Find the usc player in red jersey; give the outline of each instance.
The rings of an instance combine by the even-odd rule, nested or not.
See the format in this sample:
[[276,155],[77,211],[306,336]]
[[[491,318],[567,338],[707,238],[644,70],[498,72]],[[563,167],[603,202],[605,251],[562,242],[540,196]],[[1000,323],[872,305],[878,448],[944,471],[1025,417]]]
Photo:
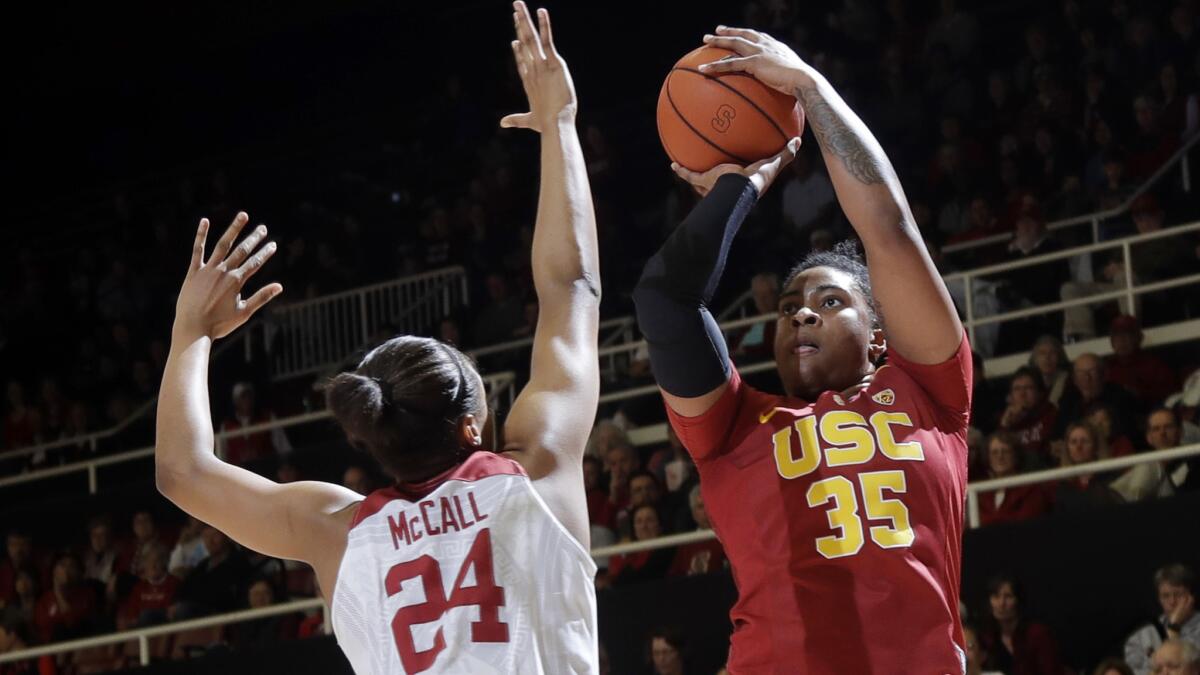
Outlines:
[[634,295],[639,322],[649,344],[652,366],[674,428],[696,462],[710,518],[731,562],[739,598],[731,612],[733,625],[728,672],[831,675],[963,673],[965,665],[958,608],[962,529],[967,472],[966,445],[972,374],[970,350],[952,301],[925,248],[895,172],[875,138],[824,77],[783,44],[760,32],[720,27],[705,43],[734,50],[739,56],[701,67],[707,73],[742,71],[797,98],[817,139],[841,207],[864,245],[866,264],[850,244],[807,256],[788,276],[780,300],[774,355],[786,395],[769,395],[745,384],[729,359],[723,337],[707,308],[740,222],[798,148],[798,138],[777,156],[747,167],[724,164],[702,174],[672,167],[706,196],[647,264]]

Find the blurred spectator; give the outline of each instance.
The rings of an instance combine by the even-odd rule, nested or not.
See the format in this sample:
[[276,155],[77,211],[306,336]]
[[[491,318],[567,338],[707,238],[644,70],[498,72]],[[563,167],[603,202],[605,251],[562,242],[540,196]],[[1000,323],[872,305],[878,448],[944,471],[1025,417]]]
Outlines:
[[170,555],[168,565],[169,573],[181,579],[186,578],[190,573],[194,569],[208,557],[208,552],[204,543],[203,532],[207,526],[195,517],[189,516],[180,532],[178,540]]
[[[617,532],[623,541],[632,539],[633,515],[641,506],[651,506],[659,512],[660,520],[663,516],[662,499],[662,490],[658,480],[653,473],[643,470],[636,470],[630,476],[628,483],[628,505],[617,512]],[[668,523],[673,521],[668,519]]]
[[523,323],[524,313],[522,304],[519,299],[510,292],[509,285],[504,275],[493,272],[486,277],[486,286],[489,302],[479,312],[475,322],[474,333],[476,343],[482,347],[511,340],[514,333]]
[[1010,381],[1008,405],[1000,416],[997,428],[1014,433],[1019,443],[1019,449],[1024,456],[1019,462],[1035,466],[1047,464],[1049,459],[1048,450],[1058,411],[1054,405],[1047,400],[1043,380],[1040,373],[1028,367],[1023,367],[1016,372]]
[[35,444],[40,422],[38,411],[27,404],[23,385],[15,380],[10,380],[6,386],[6,394],[7,408],[3,420],[3,441],[5,449],[17,449]]
[[133,587],[118,617],[118,625],[122,628],[151,626],[164,622],[179,586],[179,579],[168,573],[168,553],[165,547],[157,545],[144,550],[139,566],[141,570],[140,578]]
[[1158,648],[1153,655],[1151,672],[1157,675],[1200,675],[1200,650],[1191,643],[1183,640],[1169,639]]
[[32,538],[28,532],[18,529],[11,529],[6,536],[6,556],[0,563],[0,604],[5,604],[12,601],[16,593],[16,580],[19,573],[25,571],[38,580],[38,574],[34,563]]
[[595,424],[589,436],[585,449],[585,454],[595,457],[605,463],[607,469],[607,459],[609,451],[617,445],[632,446],[627,434],[621,426],[609,419],[600,419]]
[[275,415],[269,411],[259,409],[254,386],[248,382],[238,382],[232,388],[232,398],[235,412],[221,424],[220,431],[230,435],[218,439],[218,453],[227,461],[235,465],[243,466],[272,457],[288,454],[292,451],[292,447],[283,429],[279,428],[248,433],[238,433],[241,429],[275,420]]
[[176,594],[176,601],[169,610],[169,619],[178,620],[198,617],[213,613],[232,611],[239,608],[250,569],[245,557],[235,544],[217,529],[206,526],[202,536],[209,555],[183,581]]
[[[730,336],[730,343],[733,347],[731,351],[734,358],[743,357],[747,358],[744,362],[749,363],[750,359],[761,360],[773,358],[774,341],[776,326],[776,321],[764,321],[745,328]],[[751,291],[756,315],[770,314],[774,315],[778,312],[779,280],[778,275],[762,273],[754,276],[751,283]]]
[[1095,354],[1085,353],[1075,359],[1072,370],[1072,385],[1063,396],[1056,425],[1056,432],[1061,432],[1069,423],[1082,419],[1087,410],[1095,404],[1106,405],[1115,415],[1116,429],[1134,429],[1138,406],[1136,399],[1122,387],[1107,381],[1104,363]]
[[1145,180],[1169,159],[1177,146],[1178,138],[1163,124],[1161,103],[1149,95],[1140,95],[1133,100],[1133,115],[1136,125],[1135,134],[1129,144],[1131,151],[1128,164],[1131,178],[1139,182]]
[[998,671],[988,668],[990,655],[980,641],[978,631],[973,624],[963,623],[962,629],[966,662],[966,669],[964,675],[1004,675]]
[[[1086,474],[1076,477],[1064,479],[1057,484],[1054,496],[1055,511],[1079,511],[1119,503],[1121,498],[1106,484],[1113,477],[1108,474]],[[1099,433],[1092,425],[1080,422],[1068,425],[1066,437],[1066,446],[1061,457],[1061,466],[1066,467],[1089,463],[1107,457],[1107,452]]]
[[[1005,285],[1000,288],[1004,308],[1014,310],[1053,303],[1059,300],[1059,289],[1067,279],[1067,268],[1060,260],[1017,269],[1004,275]],[[1008,261],[1016,262],[1062,250],[1062,246],[1048,231],[1039,207],[1032,199],[1026,198],[1017,217],[1014,237],[1008,248]],[[1054,326],[1058,319],[1056,314],[1041,315],[1002,324],[1001,342],[1014,350],[1025,350],[1039,334],[1057,332]]]
[[148,510],[140,510],[134,513],[132,520],[132,530],[134,537],[127,547],[120,566],[134,576],[142,576],[141,564],[144,559],[144,554],[150,549],[166,543],[160,537],[154,517]]
[[3,603],[0,609],[0,616],[5,622],[12,621],[24,628],[26,637],[31,636],[30,630],[32,628],[39,595],[37,583],[34,577],[29,571],[21,570],[16,574],[14,596],[11,600]]
[[86,579],[94,580],[105,587],[117,576],[117,567],[120,556],[118,549],[113,539],[111,521],[107,516],[96,516],[90,522],[88,528],[88,543],[83,556],[83,572]]
[[609,475],[609,502],[615,513],[627,508],[630,501],[630,480],[638,468],[637,454],[632,445],[626,441],[613,446],[609,451],[604,462]]
[[[25,623],[6,617],[0,621],[0,655],[25,650],[28,646]],[[32,660],[22,662],[11,662],[0,665],[0,675],[35,675],[38,671]]]
[[1113,412],[1108,406],[1097,403],[1089,407],[1085,414],[1084,419],[1096,429],[1107,447],[1110,457],[1120,457],[1133,454],[1136,450],[1132,441],[1123,430],[1117,428]]
[[[1181,443],[1182,429],[1178,413],[1172,408],[1161,407],[1154,410],[1147,416],[1146,431],[1146,442],[1151,450],[1163,450],[1179,447]],[[1170,488],[1174,491],[1194,491],[1200,481],[1200,459],[1193,457],[1176,460],[1165,467]]]
[[52,642],[70,639],[85,634],[99,617],[99,603],[92,588],[82,582],[82,571],[78,559],[69,553],[59,557],[54,566],[51,587],[40,598],[35,609],[34,622],[40,642]]
[[1000,575],[989,580],[987,587],[989,606],[980,631],[981,640],[992,659],[992,663],[996,669],[1011,675],[1062,675],[1063,667],[1059,659],[1057,645],[1047,626],[1028,620],[1023,614],[1022,602],[1024,598],[1019,585],[1013,577]]
[[655,475],[661,484],[665,486],[668,493],[677,493],[686,488],[696,479],[696,470],[690,456],[684,447],[673,427],[667,423],[667,446],[652,453],[646,464],[646,469]]
[[38,405],[42,431],[47,441],[56,440],[64,437],[63,432],[68,422],[69,410],[72,404],[63,393],[57,379],[53,377],[45,377],[41,379],[39,403]]
[[685,639],[682,631],[670,628],[663,628],[653,631],[650,635],[649,647],[652,666],[654,675],[683,675],[687,672],[685,668]]
[[[979,508],[980,522],[984,525],[1025,520],[1050,512],[1051,500],[1045,486],[1041,484],[1029,484],[980,493],[979,498]],[[992,435],[987,442],[989,478],[1005,478],[1016,474],[1022,469],[1023,455],[1019,438],[1015,433],[1002,431]]]
[[973,372],[973,382],[971,423],[985,433],[989,433],[994,430],[997,419],[996,413],[1006,404],[1006,391],[1002,391],[1000,386],[987,378],[983,358],[978,352],[972,352]]
[[601,485],[603,466],[599,459],[591,455],[584,455],[583,462],[584,487],[588,507],[589,521],[592,525],[597,525],[610,528],[615,521],[615,515],[609,501],[609,493]]
[[791,234],[802,241],[812,229],[829,224],[836,211],[836,196],[831,182],[822,170],[815,168],[807,150],[802,150],[796,156],[791,166],[792,172],[782,190],[782,214],[784,221],[792,227]]
[[1049,402],[1057,406],[1068,386],[1070,381],[1070,362],[1060,340],[1052,335],[1043,335],[1035,342],[1027,365],[1035,370],[1040,376]]
[[[294,616],[286,615],[277,615],[230,625],[228,629],[230,642],[236,647],[275,642],[295,638],[298,626]],[[249,585],[246,593],[248,609],[263,609],[276,603],[276,590],[269,580],[262,578],[256,578]]]
[[[1131,262],[1135,280],[1141,284],[1164,280],[1181,274],[1194,268],[1195,262],[1191,252],[1180,237],[1166,236],[1131,245]],[[1131,213],[1138,235],[1153,234],[1164,230],[1165,220],[1164,210],[1153,194],[1146,193],[1140,196],[1131,207]]]
[[1195,575],[1189,567],[1181,564],[1170,564],[1157,570],[1154,576],[1154,585],[1162,612],[1155,620],[1136,630],[1127,640],[1124,647],[1125,660],[1137,675],[1149,675],[1152,671],[1152,658],[1156,650],[1167,640],[1185,640],[1200,649],[1200,615],[1196,610],[1195,595],[1197,589]]
[[[671,576],[688,576],[719,571],[724,569],[727,560],[719,540],[714,539],[686,544],[679,547],[670,570]],[[696,484],[689,493],[689,503],[692,519],[696,525],[696,530],[711,530],[711,525],[704,504],[700,486]]]
[[[672,564],[676,551],[669,547],[621,555],[615,555],[610,559],[608,573],[611,585],[618,586],[660,579],[664,577]],[[633,541],[644,541],[656,538],[662,535],[661,521],[657,509],[650,505],[645,505],[633,511],[632,518],[633,528]]]

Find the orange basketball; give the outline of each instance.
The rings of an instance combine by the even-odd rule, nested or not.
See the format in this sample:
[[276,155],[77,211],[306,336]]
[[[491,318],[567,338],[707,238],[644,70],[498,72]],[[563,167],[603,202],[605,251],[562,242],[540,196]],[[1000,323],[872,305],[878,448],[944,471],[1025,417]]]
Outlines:
[[794,98],[765,85],[746,73],[704,74],[698,69],[699,65],[738,55],[729,50],[705,46],[690,52],[675,64],[662,86],[657,108],[657,124],[661,142],[671,160],[693,171],[705,171],[721,163],[748,165],[780,152],[790,139],[800,135],[804,122],[803,113]]

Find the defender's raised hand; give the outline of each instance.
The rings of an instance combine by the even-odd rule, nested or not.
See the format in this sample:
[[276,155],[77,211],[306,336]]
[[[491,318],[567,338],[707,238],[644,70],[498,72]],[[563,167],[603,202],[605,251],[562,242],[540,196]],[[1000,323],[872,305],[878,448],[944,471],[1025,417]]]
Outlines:
[[670,167],[681,178],[690,183],[701,196],[707,195],[720,176],[729,173],[739,173],[748,177],[761,197],[779,174],[781,170],[793,161],[801,144],[801,138],[793,138],[782,150],[774,156],[744,167],[732,163],[720,164],[704,172],[696,172],[673,162]]
[[699,66],[700,70],[707,74],[731,72],[745,72],[769,86],[789,95],[796,95],[796,75],[806,69],[806,64],[790,47],[766,34],[755,30],[718,26],[715,35],[704,35],[705,45],[732,50],[739,55]]
[[174,331],[177,337],[189,338],[208,337],[216,340],[227,335],[244,323],[257,311],[282,292],[280,283],[272,283],[260,289],[248,299],[242,299],[241,293],[246,283],[276,251],[275,241],[261,246],[267,235],[267,227],[260,225],[235,247],[235,243],[250,217],[244,212],[239,212],[217,244],[211,257],[205,263],[204,254],[209,225],[208,219],[201,220],[197,231],[191,261],[177,301]]
[[573,121],[577,108],[574,86],[567,67],[555,48],[548,11],[544,8],[537,11],[538,25],[535,27],[525,3],[519,0],[515,3],[513,16],[517,38],[511,44],[516,64],[530,107],[530,112],[507,115],[499,123],[506,128],[527,128],[540,132],[559,120]]

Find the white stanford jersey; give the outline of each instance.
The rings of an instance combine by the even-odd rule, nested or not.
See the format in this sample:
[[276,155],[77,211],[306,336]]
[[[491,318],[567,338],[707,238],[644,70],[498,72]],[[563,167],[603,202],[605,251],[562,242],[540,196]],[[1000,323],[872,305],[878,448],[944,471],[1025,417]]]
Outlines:
[[476,452],[456,469],[425,484],[388,488],[371,493],[360,505],[351,526],[332,601],[332,623],[337,640],[358,675],[411,675],[416,673],[594,675],[599,671],[593,561],[584,549],[551,514],[519,463],[489,452]]

